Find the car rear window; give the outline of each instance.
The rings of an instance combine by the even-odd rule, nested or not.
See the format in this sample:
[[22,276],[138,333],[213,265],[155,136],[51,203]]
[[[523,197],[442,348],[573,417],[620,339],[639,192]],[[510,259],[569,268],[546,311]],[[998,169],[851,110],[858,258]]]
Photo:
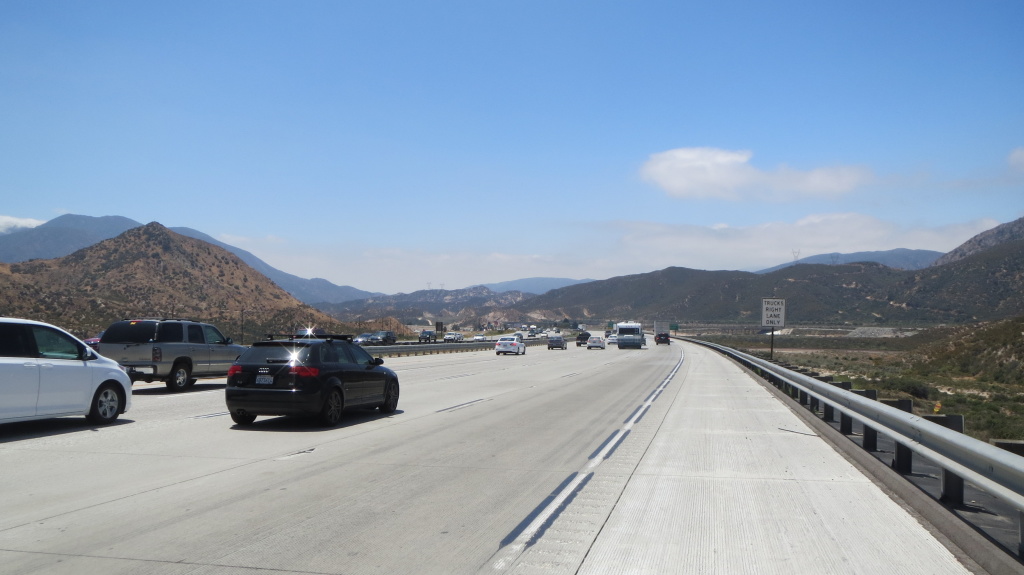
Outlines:
[[101,343],[146,343],[155,340],[157,322],[153,321],[121,321],[113,324],[105,330],[100,340]]
[[29,340],[28,333],[22,324],[16,324],[0,323],[0,357],[18,357],[27,358],[35,355],[34,350]]
[[289,341],[288,342],[257,343],[241,354],[236,363],[287,363],[293,361],[305,363],[309,357],[311,347],[307,344]]

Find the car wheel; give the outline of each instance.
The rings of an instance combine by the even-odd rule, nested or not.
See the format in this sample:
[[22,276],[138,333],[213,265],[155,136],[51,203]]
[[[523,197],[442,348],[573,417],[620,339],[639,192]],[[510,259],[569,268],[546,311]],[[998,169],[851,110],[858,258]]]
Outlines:
[[253,423],[256,419],[256,415],[249,413],[244,410],[235,410],[230,413],[230,417],[236,424],[241,425],[249,425]]
[[167,387],[170,391],[177,392],[185,390],[189,385],[191,373],[189,368],[185,363],[175,363],[168,377],[165,382]]
[[499,354],[500,356],[500,352],[495,352],[497,357]]
[[399,385],[397,381],[393,380],[387,382],[384,396],[384,400],[380,407],[381,413],[388,414],[394,413],[396,411],[399,397]]
[[526,353],[526,346],[524,345],[522,349],[522,354],[525,355]]
[[333,388],[328,395],[321,410],[320,417],[320,423],[325,426],[332,427],[336,425],[340,422],[344,405],[343,399],[339,389]]
[[104,425],[109,424],[116,420],[121,410],[122,400],[121,395],[113,384],[109,383],[105,383],[98,388],[92,400],[90,410],[87,416],[87,420],[91,423],[99,425]]

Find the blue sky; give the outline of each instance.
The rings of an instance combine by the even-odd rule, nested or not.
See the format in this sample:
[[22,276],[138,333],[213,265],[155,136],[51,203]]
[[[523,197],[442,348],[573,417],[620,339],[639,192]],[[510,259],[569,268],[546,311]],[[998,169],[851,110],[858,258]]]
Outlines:
[[0,230],[41,223],[62,214],[116,215],[201,230],[291,273],[389,293],[545,276],[601,279],[669,267],[754,270],[821,253],[913,248],[948,251],[981,231],[1024,216],[1024,3],[1019,0],[866,2],[483,2],[140,2],[3,0],[0,10]]

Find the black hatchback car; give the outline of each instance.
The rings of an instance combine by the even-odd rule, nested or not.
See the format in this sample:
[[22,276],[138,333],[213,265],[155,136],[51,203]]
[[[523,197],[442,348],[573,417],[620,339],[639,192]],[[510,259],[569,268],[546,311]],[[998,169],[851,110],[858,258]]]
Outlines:
[[296,415],[315,416],[324,426],[334,426],[341,420],[343,410],[353,407],[379,407],[382,414],[396,412],[399,395],[399,382],[395,372],[382,366],[384,359],[373,357],[359,346],[352,343],[352,335],[322,335],[306,336],[271,336],[269,340],[256,342],[236,360],[229,370],[225,396],[227,407],[234,422],[240,425],[252,424],[258,415]]
[[671,341],[670,337],[668,333],[658,333],[655,337],[656,345],[664,343],[670,345]]

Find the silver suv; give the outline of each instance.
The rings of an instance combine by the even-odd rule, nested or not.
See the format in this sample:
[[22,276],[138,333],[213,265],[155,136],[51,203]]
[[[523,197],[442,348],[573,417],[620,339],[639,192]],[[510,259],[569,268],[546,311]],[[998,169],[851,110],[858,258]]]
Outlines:
[[117,321],[105,330],[97,347],[100,354],[115,360],[127,369],[132,381],[144,380],[148,382],[163,380],[171,391],[181,391],[194,384],[197,378],[225,377],[235,359],[248,348],[233,343],[232,339],[225,337],[214,325],[182,319],[137,319]]

